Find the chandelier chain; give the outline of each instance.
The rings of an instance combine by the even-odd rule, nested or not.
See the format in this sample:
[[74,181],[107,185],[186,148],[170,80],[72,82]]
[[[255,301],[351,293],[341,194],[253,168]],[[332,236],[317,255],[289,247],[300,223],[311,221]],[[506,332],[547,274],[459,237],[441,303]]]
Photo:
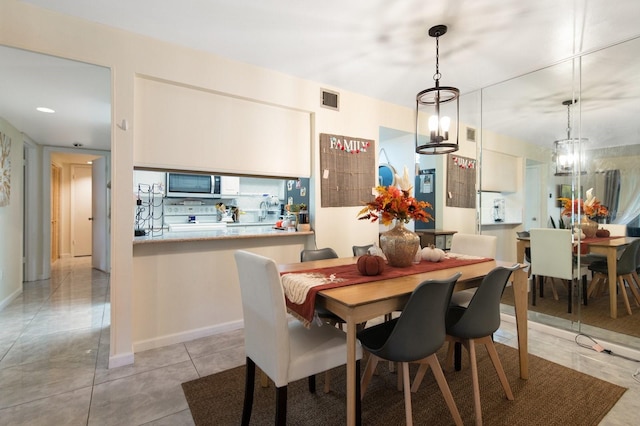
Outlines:
[[439,71],[439,37],[440,36],[436,37],[436,72],[433,77],[434,80],[437,81],[440,79],[441,75]]

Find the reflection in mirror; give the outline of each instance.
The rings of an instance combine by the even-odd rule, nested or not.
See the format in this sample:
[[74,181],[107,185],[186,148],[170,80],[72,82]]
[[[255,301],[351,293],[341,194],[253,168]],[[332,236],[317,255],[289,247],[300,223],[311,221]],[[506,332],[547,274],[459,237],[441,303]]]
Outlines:
[[[640,183],[640,102],[640,87],[635,83],[640,71],[640,60],[635,52],[640,51],[640,39],[632,39],[487,88],[482,90],[482,149],[506,151],[520,145],[525,171],[521,197],[524,218],[520,226],[501,226],[498,231],[503,239],[516,238],[516,233],[538,227],[544,228],[564,224],[571,226],[579,222],[580,217],[563,218],[557,199],[560,186],[569,187],[572,199],[584,197],[587,190],[593,188],[592,194],[607,208],[608,213],[595,218],[603,227],[605,222],[626,226],[626,235],[634,237],[640,235],[640,199],[636,189]],[[557,285],[559,300],[552,298],[549,286],[545,298],[538,298],[536,307],[529,304],[531,320],[596,336],[601,339],[640,349],[640,308],[631,303],[634,315],[628,316],[621,297],[617,297],[618,315],[616,319],[611,318],[609,308],[610,294],[592,295],[585,305],[582,301],[582,286],[576,284],[573,298],[573,314],[567,314],[567,294],[565,285]],[[584,175],[577,171],[569,176],[555,176],[554,141],[567,137],[568,130],[571,138],[586,139],[580,148],[584,155]],[[566,108],[562,101],[577,100],[568,123]],[[510,296],[507,291],[503,300],[505,311],[509,312]],[[576,256],[580,265],[585,265],[591,260],[586,256]],[[586,242],[579,245],[580,253],[589,252]]]
[[384,186],[389,186],[395,184],[395,179],[396,171],[394,167],[389,164],[379,164],[379,185]]

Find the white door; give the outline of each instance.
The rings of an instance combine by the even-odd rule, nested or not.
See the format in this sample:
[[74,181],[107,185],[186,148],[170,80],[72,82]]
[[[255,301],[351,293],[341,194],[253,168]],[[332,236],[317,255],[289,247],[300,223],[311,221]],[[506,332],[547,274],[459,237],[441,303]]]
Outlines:
[[107,175],[106,168],[106,157],[101,157],[94,160],[92,166],[92,210],[93,214],[92,227],[92,267],[106,272],[110,272],[108,266],[109,262],[107,253],[109,252],[108,223],[109,225],[108,204]]
[[540,184],[540,165],[534,165],[532,166],[527,166],[525,170],[525,193],[524,220],[525,230],[529,230],[535,228],[542,228],[546,227],[546,218],[542,217],[541,197],[540,193],[541,189]]
[[92,171],[91,166],[73,165],[71,168],[71,240],[72,257],[86,256],[90,256],[92,248]]

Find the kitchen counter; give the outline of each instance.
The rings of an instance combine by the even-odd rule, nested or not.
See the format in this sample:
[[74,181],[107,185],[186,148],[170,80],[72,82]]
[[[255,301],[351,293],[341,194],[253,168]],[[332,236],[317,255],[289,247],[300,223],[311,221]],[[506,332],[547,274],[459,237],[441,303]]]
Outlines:
[[133,237],[133,245],[144,244],[149,244],[173,242],[216,240],[244,239],[253,238],[283,238],[295,236],[314,235],[314,230],[290,232],[285,230],[274,229],[273,225],[266,225],[263,223],[256,224],[250,223],[245,224],[239,223],[234,223],[222,228],[199,231],[172,231],[164,230],[161,235],[150,235]]

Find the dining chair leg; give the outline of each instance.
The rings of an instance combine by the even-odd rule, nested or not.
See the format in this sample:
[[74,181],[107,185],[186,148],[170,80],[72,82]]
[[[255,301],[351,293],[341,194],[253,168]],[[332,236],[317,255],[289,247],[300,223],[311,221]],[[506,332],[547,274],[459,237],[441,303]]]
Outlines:
[[446,355],[445,358],[445,368],[449,371],[453,369],[454,367],[454,354],[455,340],[453,340],[448,337],[447,336],[447,341],[449,342]]
[[365,370],[363,374],[361,379],[360,392],[360,398],[363,398],[377,364],[379,362],[380,358],[374,355],[369,354],[369,358],[365,367]]
[[480,399],[480,394],[478,373],[476,356],[475,343],[473,339],[468,339],[468,347],[471,367],[472,377],[472,382],[474,402],[475,424],[478,426],[482,426],[482,413]]
[[456,425],[458,426],[462,426],[463,424],[462,420],[443,372],[435,353],[424,359],[428,362],[422,365],[430,366],[439,387]]
[[601,283],[604,279],[602,275],[603,274],[596,273],[587,289],[587,297],[595,296],[596,295]]
[[493,340],[488,336],[477,340],[478,343],[484,344],[498,376],[501,383],[505,392],[506,396],[508,400],[514,400],[514,397],[505,373],[502,365],[496,350]]
[[626,309],[629,315],[632,315],[632,313],[627,294],[624,282],[624,279],[620,276],[618,276],[617,280],[619,285],[620,293],[622,294],[623,300],[625,304]]
[[411,387],[411,391],[415,393],[418,389],[424,377],[430,366],[430,362],[427,361],[431,358],[429,357],[419,361],[420,365],[415,377],[414,376],[414,381]]
[[632,274],[628,274],[623,277],[626,281],[630,290],[631,290],[632,294],[634,297],[634,301],[636,305],[636,307],[640,307],[640,294],[636,288],[635,280]]
[[308,376],[308,389],[310,393],[315,393],[316,388],[316,384],[315,375],[312,375]]
[[269,386],[269,382],[268,384],[269,379],[265,372],[260,371],[260,379],[261,387],[266,388]]
[[247,357],[246,362],[245,390],[241,425],[248,426],[250,421],[252,410],[254,391],[255,371],[256,365],[251,359]]
[[275,424],[278,426],[286,426],[287,408],[287,385],[285,385],[276,389],[276,405]]
[[554,300],[558,301],[559,300],[559,296],[557,290],[555,286],[555,280],[552,276],[551,279],[551,285],[552,293]]
[[[355,398],[356,418],[356,426],[362,426],[362,403],[361,398]],[[357,360],[355,367],[356,378],[360,377],[361,367],[361,360]],[[360,380],[356,380],[356,385],[355,394],[356,396],[361,394],[361,384]]]
[[410,387],[409,370],[409,363],[403,362],[401,365],[403,381],[404,399],[405,404],[405,408],[406,422],[407,426],[412,426],[413,424],[412,418],[411,395]]
[[462,367],[462,348],[461,343],[457,342],[454,346],[454,367],[455,371],[461,371]]
[[325,373],[324,378],[324,393],[329,393],[330,391],[330,372],[328,369]]

